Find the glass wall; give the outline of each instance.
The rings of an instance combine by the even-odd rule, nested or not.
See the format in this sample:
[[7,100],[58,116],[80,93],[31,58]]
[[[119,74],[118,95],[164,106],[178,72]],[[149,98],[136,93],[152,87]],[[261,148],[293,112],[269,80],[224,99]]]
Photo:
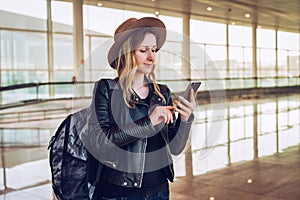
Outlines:
[[299,78],[300,74],[300,38],[299,34],[293,33],[283,32],[279,31],[278,34],[278,48],[280,52],[279,54],[278,61],[278,72],[281,76],[291,78],[291,79],[297,77]]
[[[164,21],[168,31],[166,43],[157,56],[157,79],[162,82],[166,82],[172,89],[179,90],[184,89],[175,81],[188,78],[210,81],[220,80],[226,89],[289,86],[299,85],[300,65],[299,33],[291,33],[261,28],[257,28],[257,70],[253,71],[252,28],[253,27],[209,22],[192,19],[190,21],[190,58],[184,58],[183,53],[183,35],[183,18],[160,15],[157,17]],[[73,5],[71,2],[55,1],[39,0],[21,1],[17,0],[0,0],[1,5],[0,14],[0,86],[7,86],[21,83],[63,81],[71,81],[74,75]],[[114,77],[115,73],[108,64],[106,56],[109,48],[113,42],[113,34],[118,25],[128,18],[133,17],[156,16],[152,13],[145,13],[94,6],[84,4],[83,9],[84,43],[84,51],[85,63],[81,67],[85,72],[85,81],[95,81],[102,77]],[[42,90],[46,96],[64,95],[68,96],[72,95],[73,85],[69,86],[60,86],[54,89],[46,88]],[[187,75],[183,63],[190,60],[191,68],[191,73]],[[17,92],[3,92],[1,97],[9,98]],[[259,79],[257,84],[253,78],[256,74]],[[47,16],[51,16],[51,23],[47,23]],[[212,90],[221,88],[202,88],[206,90]]]
[[[259,101],[250,101],[228,102],[227,106],[224,110],[226,114],[224,118],[217,115],[213,118],[214,109],[207,105],[201,105],[195,111],[195,121],[192,128],[191,145],[191,152],[186,151],[185,155],[192,154],[192,161],[186,161],[183,159],[178,160],[179,164],[175,165],[183,166],[184,162],[193,163],[193,174],[196,175],[202,174],[211,170],[222,168],[234,163],[251,160],[256,158],[279,153],[292,146],[296,146],[300,143],[299,126],[300,115],[299,104],[299,96],[293,95],[271,99],[266,99]],[[217,133],[215,133],[215,125],[222,122],[222,129]],[[183,177],[185,171],[180,171]]]
[[52,32],[53,30],[52,41],[53,51],[53,65],[54,81],[71,81],[74,72],[74,68],[73,35],[73,11],[72,4],[67,2],[56,1],[51,1]]
[[257,45],[258,49],[257,51],[258,73],[258,77],[274,77],[278,76],[276,68],[276,32],[275,30],[261,29],[257,29]]
[[[0,51],[1,81],[0,85],[4,86],[22,83],[46,81],[48,77],[47,54],[48,56],[47,47],[47,36],[45,32],[47,30],[46,21],[46,1],[37,0],[21,1],[14,0],[10,1],[0,0],[1,7],[0,12]],[[37,12],[32,12],[33,8]]]
[[192,78],[199,78],[199,73],[194,72],[199,70],[202,75],[204,79],[219,78],[227,78],[226,55],[226,25],[217,23],[207,22],[195,20],[190,20],[190,27],[191,49],[191,63],[196,66],[193,69]]

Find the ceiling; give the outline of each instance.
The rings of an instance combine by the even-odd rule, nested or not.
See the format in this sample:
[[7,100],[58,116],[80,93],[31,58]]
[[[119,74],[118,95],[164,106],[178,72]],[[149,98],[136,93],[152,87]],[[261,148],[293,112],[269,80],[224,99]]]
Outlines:
[[[181,17],[184,15],[189,15],[191,19],[210,21],[225,23],[233,23],[237,25],[245,25],[250,26],[256,23],[258,27],[276,29],[283,31],[300,32],[300,0],[227,0],[229,1],[221,0],[84,0],[84,4],[97,5],[97,3],[102,3],[104,7],[123,9],[150,13],[154,13],[155,9],[159,11],[161,15],[167,15]],[[250,14],[249,18],[244,17],[246,13]],[[212,11],[207,10],[208,6],[212,7]]]

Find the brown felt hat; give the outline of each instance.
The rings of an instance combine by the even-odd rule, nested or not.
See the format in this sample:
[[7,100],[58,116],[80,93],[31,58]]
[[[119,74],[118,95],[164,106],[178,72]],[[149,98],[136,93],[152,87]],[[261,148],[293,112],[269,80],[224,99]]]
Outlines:
[[158,37],[157,38],[157,49],[159,50],[162,46],[164,43],[166,39],[166,29],[164,23],[160,20],[156,18],[152,17],[145,17],[143,18],[138,19],[136,18],[132,18],[128,19],[119,26],[116,30],[114,34],[114,42],[110,49],[109,48],[108,57],[108,61],[111,67],[115,69],[116,69],[116,66],[114,65],[115,61],[118,57],[118,52],[122,44],[130,35],[134,30],[145,27],[153,27],[155,33]]

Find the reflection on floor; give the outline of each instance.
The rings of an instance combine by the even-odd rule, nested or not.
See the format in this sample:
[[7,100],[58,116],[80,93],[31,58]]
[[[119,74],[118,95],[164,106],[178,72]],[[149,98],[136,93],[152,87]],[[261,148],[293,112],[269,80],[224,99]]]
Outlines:
[[178,178],[171,186],[171,199],[174,200],[244,200],[300,200],[300,145],[286,149],[283,153],[260,158],[250,161],[229,165],[224,169],[215,170],[202,175],[187,177],[187,176]]
[[[190,144],[183,154],[174,158],[175,162],[176,182],[171,184],[172,200],[183,199],[191,200],[196,199],[256,199],[274,200],[279,199],[300,199],[299,193],[300,177],[300,95],[292,95],[284,97],[260,100],[254,100],[203,105],[199,105],[195,112],[195,120],[192,130]],[[77,102],[62,101],[58,102],[49,102],[6,110],[0,110],[0,136],[1,148],[0,189],[0,200],[23,199],[39,200],[44,199],[53,199],[51,189],[47,145],[57,126],[68,113],[86,106],[89,102],[85,100]],[[36,119],[42,117],[41,121]]]

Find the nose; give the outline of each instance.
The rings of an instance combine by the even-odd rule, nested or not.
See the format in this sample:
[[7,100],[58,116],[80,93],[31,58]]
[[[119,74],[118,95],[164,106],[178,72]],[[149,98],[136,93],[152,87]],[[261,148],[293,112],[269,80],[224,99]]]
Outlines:
[[148,51],[147,55],[147,59],[153,61],[155,58],[156,52],[152,52],[154,51],[152,49],[148,49],[147,53]]

